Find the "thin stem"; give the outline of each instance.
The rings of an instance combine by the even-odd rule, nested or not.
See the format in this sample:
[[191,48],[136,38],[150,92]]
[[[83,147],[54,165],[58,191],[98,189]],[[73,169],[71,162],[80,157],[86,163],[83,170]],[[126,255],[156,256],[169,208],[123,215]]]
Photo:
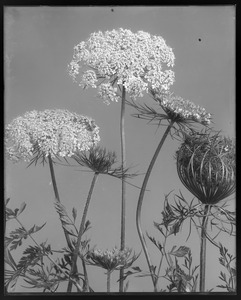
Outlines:
[[136,217],[136,224],[140,240],[145,254],[148,265],[151,275],[154,287],[154,291],[157,291],[156,290],[155,281],[156,283],[155,275],[153,271],[153,267],[151,262],[146,243],[144,235],[142,231],[141,224],[141,210],[145,192],[148,181],[152,170],[156,160],[162,147],[164,142],[168,135],[175,121],[172,120],[168,126],[158,146],[150,163],[147,171],[145,175],[140,193],[137,206]]
[[107,293],[110,293],[110,282],[111,272],[109,271],[107,271]]
[[[89,191],[85,205],[81,222],[78,235],[77,240],[73,254],[72,265],[70,273],[70,277],[74,273],[76,272],[77,268],[76,262],[77,262],[78,255],[81,242],[81,239],[84,232],[86,219],[87,215],[88,209],[93,191],[99,173],[95,172],[93,177]],[[72,287],[72,283],[73,282],[69,281],[67,289],[67,292],[71,292]]]
[[61,202],[60,199],[57,186],[54,170],[52,159],[50,155],[48,157],[50,170],[51,176],[51,178],[53,186],[55,197],[58,202]]
[[156,290],[158,286],[158,284],[159,276],[163,260],[164,256],[166,257],[165,246],[166,246],[167,236],[167,231],[166,229],[166,233],[162,249],[161,253],[162,255],[162,257],[161,257],[158,269],[157,274],[155,285]]
[[85,286],[83,287],[85,287],[84,291],[89,292],[89,284],[88,275],[86,267],[86,264],[83,258],[81,258],[83,268],[85,281]]
[[[48,157],[50,170],[52,183],[54,191],[55,197],[55,198],[59,203],[61,202],[60,199],[57,186],[55,175],[52,159],[50,155]],[[62,229],[63,227],[64,232],[68,247],[72,250],[72,244],[69,235],[63,225],[63,223],[62,225]],[[62,221],[60,222],[62,223]],[[60,219],[61,221],[61,218]]]
[[206,234],[208,218],[208,214],[210,207],[210,205],[205,205],[204,212],[204,216],[202,222],[201,237],[200,256],[200,292],[205,292],[205,278],[206,260]]
[[[58,265],[46,252],[45,255],[59,270],[67,277],[69,277],[69,274]],[[21,222],[16,216],[15,218],[16,220],[29,236],[32,240],[39,248],[40,250],[41,248],[41,247],[32,236],[27,230]],[[76,286],[79,291],[82,291],[82,287],[73,279],[71,277],[71,279]]]
[[[126,157],[125,136],[124,125],[125,105],[125,97],[126,93],[125,88],[126,87],[122,86],[122,101],[121,108],[120,127],[121,147],[121,159],[122,179],[122,192],[121,213],[121,245],[120,250],[124,250],[125,246],[125,217],[126,211],[126,184],[125,179],[124,170],[126,166]],[[124,282],[123,278],[124,274],[124,270],[122,267],[120,270],[119,293],[124,291]]]

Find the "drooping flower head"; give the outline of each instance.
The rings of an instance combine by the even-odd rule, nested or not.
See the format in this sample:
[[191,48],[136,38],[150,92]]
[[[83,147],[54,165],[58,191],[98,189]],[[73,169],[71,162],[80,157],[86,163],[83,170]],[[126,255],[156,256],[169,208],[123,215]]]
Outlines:
[[139,255],[135,255],[131,256],[132,250],[128,248],[121,250],[115,247],[111,250],[101,251],[103,250],[98,249],[94,249],[89,251],[86,256],[87,262],[88,264],[98,266],[103,268],[110,272],[114,271],[115,270],[119,270],[122,268],[126,269],[127,268],[131,266],[133,262],[137,259]]
[[208,133],[201,136],[196,133],[194,133],[187,138],[177,152],[177,170],[180,179],[186,188],[204,204],[215,204],[229,196],[235,192],[236,181],[235,160],[235,145],[232,139],[220,136],[219,133],[212,135]]
[[95,145],[100,141],[99,132],[99,128],[91,118],[73,113],[66,110],[58,109],[54,110],[37,111],[33,111],[27,112],[22,116],[15,118],[6,128],[5,135],[6,151],[9,159],[16,162],[20,160],[29,161],[34,155],[36,159],[41,157],[44,158],[49,156],[68,157],[72,156],[76,150],[84,151]]
[[[167,91],[174,81],[174,72],[169,68],[174,66],[174,55],[172,50],[161,36],[157,36],[141,31],[134,33],[130,30],[119,28],[121,29],[102,32],[101,31],[92,33],[86,41],[83,41],[74,47],[74,53],[73,58],[68,67],[70,76],[76,81],[79,74],[80,76],[80,86],[85,87],[98,88],[100,98],[104,99],[104,102],[108,104],[112,101],[118,101],[120,97],[117,92],[117,86],[123,85],[132,99],[143,96],[143,92],[148,92],[149,87],[162,89]],[[86,66],[85,67],[81,73],[82,66]]]

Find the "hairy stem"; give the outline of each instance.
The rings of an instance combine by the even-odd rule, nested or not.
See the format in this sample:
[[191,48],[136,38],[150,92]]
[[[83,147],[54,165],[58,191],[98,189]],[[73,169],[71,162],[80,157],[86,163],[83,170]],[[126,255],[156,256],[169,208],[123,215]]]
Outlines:
[[210,206],[209,205],[205,205],[204,212],[204,216],[202,222],[201,237],[200,256],[200,292],[205,292],[205,278],[206,260],[206,234],[208,218],[208,214]]
[[[93,177],[89,191],[85,205],[81,222],[78,234],[77,241],[73,254],[72,265],[70,273],[70,276],[74,274],[77,269],[77,260],[82,236],[84,232],[86,219],[87,215],[88,209],[93,191],[98,175],[100,174],[96,172]],[[70,280],[68,284],[67,292],[71,292],[72,287],[72,283]]]
[[[121,245],[120,249],[124,251],[125,245],[125,229],[126,199],[126,185],[124,171],[126,164],[126,157],[125,136],[124,125],[125,105],[125,97],[126,93],[124,85],[122,88],[122,101],[121,108],[120,127],[121,147],[121,158],[122,178],[122,192],[121,213]],[[122,267],[120,270],[119,293],[124,291],[124,282],[123,278],[124,274],[124,270]]]
[[[57,186],[55,175],[53,164],[53,162],[51,156],[49,155],[48,157],[50,170],[52,183],[54,191],[55,197],[55,198],[59,203],[61,202],[60,199]],[[62,229],[63,227],[64,232],[68,247],[72,250],[72,243],[68,233],[62,224]],[[60,222],[62,223],[62,221]],[[61,218],[60,219],[61,221]]]
[[153,283],[154,287],[154,291],[156,291],[156,281],[155,276],[150,258],[148,251],[147,246],[144,235],[142,231],[141,224],[141,210],[145,192],[148,181],[154,165],[156,160],[163,145],[165,140],[167,137],[175,121],[171,121],[166,130],[158,146],[150,163],[147,171],[144,178],[139,197],[137,206],[136,215],[136,224],[139,237],[144,251],[147,262],[149,268]]

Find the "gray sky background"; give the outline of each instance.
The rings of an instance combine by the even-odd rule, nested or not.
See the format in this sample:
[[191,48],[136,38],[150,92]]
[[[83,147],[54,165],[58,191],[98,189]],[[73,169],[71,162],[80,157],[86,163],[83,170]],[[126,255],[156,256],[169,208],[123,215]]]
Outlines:
[[[100,127],[101,145],[117,153],[120,161],[119,120],[120,116],[120,103],[111,103],[108,107],[98,98],[96,89],[83,90],[68,76],[67,67],[72,58],[74,46],[94,32],[123,28],[134,32],[142,30],[154,35],[161,35],[173,50],[176,58],[174,68],[176,81],[172,88],[173,92],[202,106],[213,115],[214,129],[222,130],[223,134],[231,137],[235,137],[235,11],[234,6],[122,7],[103,7],[5,7],[4,14],[5,102],[5,123],[8,124],[14,118],[28,111],[61,108],[92,117]],[[15,209],[24,201],[28,204],[20,218],[26,227],[48,223],[35,237],[40,242],[48,240],[54,250],[65,246],[65,241],[58,217],[53,205],[54,196],[48,166],[43,167],[39,165],[27,168],[25,163],[12,164],[12,162],[5,161],[5,196],[11,198],[9,206]],[[121,181],[110,177],[100,176],[93,194],[87,218],[91,221],[92,227],[87,233],[92,245],[104,249],[120,245]],[[172,190],[177,194],[180,189],[187,200],[191,202],[192,196],[181,183],[178,177],[174,157],[180,143],[168,137],[157,161],[148,184],[149,191],[145,195],[142,217],[144,230],[162,242],[162,238],[153,226],[153,221],[161,222],[161,211],[163,207],[164,195]],[[134,165],[133,171],[145,172],[164,131],[164,127],[157,128],[131,116],[134,110],[127,106],[125,123],[127,154],[127,165]],[[61,166],[56,166],[55,170],[61,199],[70,215],[73,207],[77,207],[78,213],[77,224],[79,224],[93,173],[79,172],[79,167],[74,168]],[[135,222],[135,214],[139,190],[127,184],[126,245],[133,248],[137,254],[141,251],[141,246],[137,233]],[[218,262],[218,251],[208,245],[206,289],[210,289],[221,283],[218,277],[221,269]],[[199,239],[195,229],[186,243],[187,227],[184,226],[181,234],[174,237],[168,242],[167,248],[171,249],[173,245],[186,245],[191,247],[195,264],[199,264]],[[106,291],[106,280],[103,269],[89,266],[90,281],[95,291]],[[152,291],[151,279],[130,277],[129,291]],[[220,235],[220,241],[234,254],[234,238]],[[160,257],[154,245],[148,242],[153,264],[159,264]],[[148,269],[143,252],[135,264],[144,270]],[[21,256],[21,251],[31,242],[27,240],[20,249],[12,253],[17,262]],[[112,291],[118,291],[118,271],[112,277]],[[141,186],[143,175],[131,180],[134,185]],[[148,95],[136,101],[154,104]],[[17,224],[9,220],[7,230],[13,230]],[[15,291],[33,291],[22,287],[20,281]],[[230,200],[230,209],[234,208],[234,200]],[[162,289],[166,286],[167,281],[163,280]]]

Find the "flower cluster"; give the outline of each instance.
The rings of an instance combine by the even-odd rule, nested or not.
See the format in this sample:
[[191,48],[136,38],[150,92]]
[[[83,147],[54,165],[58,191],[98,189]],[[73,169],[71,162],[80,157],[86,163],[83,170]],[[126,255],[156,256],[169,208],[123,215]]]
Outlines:
[[103,250],[98,249],[94,249],[89,251],[86,256],[87,262],[88,263],[92,265],[98,266],[103,268],[110,272],[115,271],[113,270],[118,270],[121,268],[125,268],[123,269],[130,267],[135,260],[139,257],[134,254],[132,258],[131,256],[130,258],[132,250],[128,248],[121,250],[115,247],[111,250],[101,251]]
[[110,103],[110,101],[114,102],[118,102],[118,101],[120,98],[121,97],[117,95],[117,88],[112,86],[110,83],[104,83],[100,85],[98,89],[98,97],[102,98],[107,105],[111,104]]
[[206,125],[210,124],[211,120],[211,114],[206,112],[206,110],[202,107],[193,103],[192,101],[184,99],[181,97],[168,92],[169,93],[158,93],[152,89],[151,94],[153,95],[155,100],[158,101],[161,106],[165,112],[173,118],[181,120],[190,120]]
[[[97,80],[101,79],[102,81],[99,86],[100,91],[105,80],[113,85],[115,84],[124,86],[132,99],[143,96],[142,92],[148,91],[148,86],[162,90],[167,90],[174,82],[174,72],[168,68],[174,66],[174,55],[172,50],[161,36],[157,36],[141,31],[134,33],[129,30],[120,28],[116,30],[92,33],[87,41],[83,41],[74,47],[74,53],[72,61],[68,66],[70,76],[76,81],[76,77],[80,74],[80,68],[85,65],[92,70],[84,71],[79,85],[87,87],[96,87]],[[116,90],[110,90],[112,96],[107,100],[118,101],[119,98]],[[104,101],[106,102],[107,95],[105,94]],[[166,65],[166,69],[162,68]]]
[[177,169],[179,177],[188,190],[192,192],[202,203],[209,204],[215,204],[232,194],[235,190],[235,178],[236,174],[235,165],[235,145],[233,140],[223,137],[218,134],[211,135],[211,134],[202,135],[202,139],[198,134],[193,134],[183,143],[177,152]]
[[73,113],[66,110],[56,109],[58,110],[53,110],[35,111],[27,112],[22,116],[15,118],[6,128],[5,135],[6,151],[9,159],[16,162],[20,160],[29,161],[34,154],[45,157],[50,155],[63,157],[68,156],[72,156],[76,150],[82,151],[88,149],[100,141],[99,132],[99,128],[91,118]]
[[82,78],[82,82],[80,84],[81,87],[85,88],[89,86],[93,88],[96,88],[97,87],[96,84],[98,81],[96,77],[96,75],[94,71],[92,70],[88,70],[83,74]]

